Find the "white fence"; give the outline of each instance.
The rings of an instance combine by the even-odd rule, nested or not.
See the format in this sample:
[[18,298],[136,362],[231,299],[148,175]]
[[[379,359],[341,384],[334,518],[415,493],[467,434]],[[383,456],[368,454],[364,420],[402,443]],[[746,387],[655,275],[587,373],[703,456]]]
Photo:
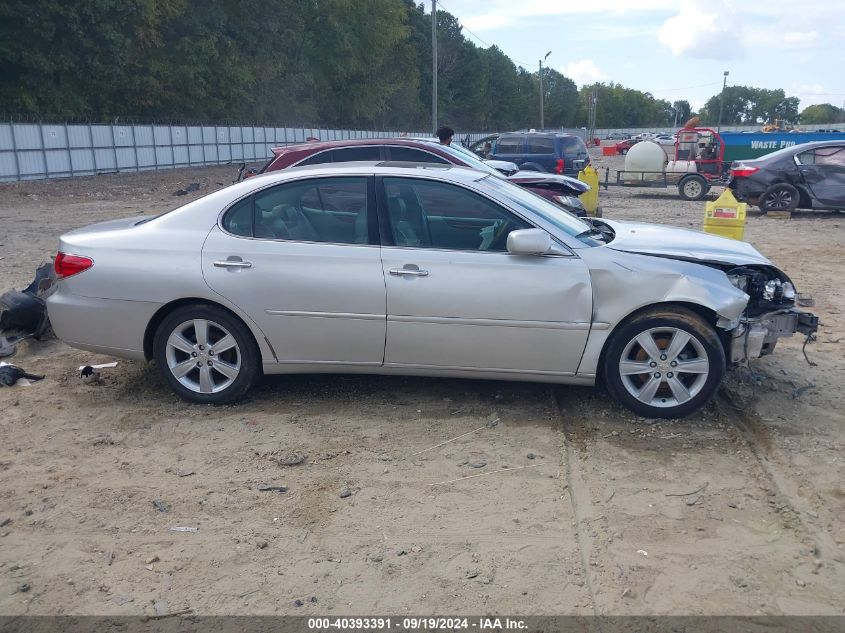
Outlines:
[[[652,127],[630,128],[597,128],[593,136],[603,140],[609,135],[613,133],[620,133],[625,134],[627,138],[644,132],[648,132],[673,135],[681,126],[673,127]],[[813,132],[820,129],[829,130],[845,131],[845,123],[832,123],[828,124],[816,124],[799,126],[802,131]],[[723,125],[719,130],[725,132],[758,132],[762,131],[760,125],[750,126],[727,126]],[[709,127],[714,129],[718,126],[712,125],[702,127]]]
[[[150,124],[146,125],[128,125],[0,123],[0,181],[11,181],[79,176],[96,174],[258,161],[270,159],[272,147],[305,141],[309,138],[332,140],[393,137],[401,135],[429,137],[427,132],[374,131],[213,125],[194,126]],[[484,134],[469,134],[472,141],[481,138]],[[464,138],[467,133],[460,133],[456,138]]]

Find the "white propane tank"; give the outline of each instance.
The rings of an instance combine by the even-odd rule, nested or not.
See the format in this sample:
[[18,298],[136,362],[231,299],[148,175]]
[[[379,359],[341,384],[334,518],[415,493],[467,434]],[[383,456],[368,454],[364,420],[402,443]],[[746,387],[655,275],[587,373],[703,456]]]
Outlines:
[[[664,169],[668,159],[664,149],[657,143],[650,141],[641,141],[630,148],[625,158],[625,172],[634,172],[629,174],[625,174],[623,180],[629,182],[662,180]],[[642,174],[638,172],[656,172]]]

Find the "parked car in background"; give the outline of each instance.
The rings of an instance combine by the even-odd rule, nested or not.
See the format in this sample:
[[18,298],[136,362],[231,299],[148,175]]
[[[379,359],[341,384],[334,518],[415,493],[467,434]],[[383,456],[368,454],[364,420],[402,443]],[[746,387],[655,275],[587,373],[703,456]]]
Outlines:
[[731,164],[729,186],[738,199],[760,207],[764,211],[777,210],[792,211],[797,208],[845,210],[845,142],[819,141],[797,145],[776,151],[757,159],[737,161]]
[[499,135],[493,144],[490,158],[514,162],[523,170],[528,170],[574,176],[590,163],[590,157],[583,139],[572,134],[540,132],[530,132],[526,133],[508,133]]
[[629,138],[627,133],[617,131],[616,132],[612,132],[608,134],[605,138],[607,140],[617,140]]
[[676,141],[675,137],[670,135],[664,134],[659,134],[648,140],[650,140],[664,146],[674,146]]
[[601,220],[584,221],[498,176],[456,166],[360,162],[276,171],[229,186],[161,215],[118,219],[71,231],[61,237],[55,262],[56,288],[46,301],[55,334],[74,348],[140,361],[154,360],[166,384],[181,397],[199,404],[220,404],[240,400],[263,375],[301,373],[360,373],[502,379],[585,385],[601,380],[616,399],[641,416],[683,417],[706,403],[718,389],[727,365],[772,352],[778,338],[815,332],[816,318],[794,308],[795,289],[788,277],[749,244],[674,227]]
[[631,147],[636,144],[644,140],[640,138],[630,138],[617,143],[615,146],[617,154],[627,154]]
[[[436,139],[425,139],[400,137],[385,139],[359,139],[336,141],[313,142],[279,147],[272,150],[274,157],[259,172],[264,173],[288,168],[321,164],[362,161],[381,161],[446,164],[468,167],[508,179],[551,201],[577,216],[583,216],[587,213],[577,196],[589,190],[589,185],[571,177],[560,175],[518,171],[506,177],[499,169],[507,164],[503,161],[482,161],[466,148],[441,145]],[[511,162],[506,168],[511,173],[514,166]]]

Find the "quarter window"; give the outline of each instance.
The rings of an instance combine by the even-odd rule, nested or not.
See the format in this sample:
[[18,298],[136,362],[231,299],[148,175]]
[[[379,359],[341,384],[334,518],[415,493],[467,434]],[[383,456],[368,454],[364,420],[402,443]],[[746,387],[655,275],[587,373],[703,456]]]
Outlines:
[[383,182],[387,203],[388,214],[394,241],[397,246],[462,250],[495,251],[506,251],[507,236],[513,230],[531,228],[528,223],[484,197],[457,186],[445,183],[415,179],[395,178],[385,178]]
[[229,232],[238,236],[249,237],[253,237],[252,206],[253,198],[250,196],[245,199],[240,201],[230,208],[224,217],[222,224],[224,229]]
[[553,138],[541,137],[528,137],[527,153],[532,154],[555,154],[555,143]]

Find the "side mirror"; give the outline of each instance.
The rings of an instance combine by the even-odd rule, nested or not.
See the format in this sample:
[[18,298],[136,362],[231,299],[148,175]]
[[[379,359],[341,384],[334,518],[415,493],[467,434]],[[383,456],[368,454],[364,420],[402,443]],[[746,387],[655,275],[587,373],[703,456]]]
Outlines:
[[507,240],[507,249],[510,254],[519,255],[541,255],[549,252],[552,246],[552,240],[550,235],[541,229],[525,229],[513,231],[509,234]]

